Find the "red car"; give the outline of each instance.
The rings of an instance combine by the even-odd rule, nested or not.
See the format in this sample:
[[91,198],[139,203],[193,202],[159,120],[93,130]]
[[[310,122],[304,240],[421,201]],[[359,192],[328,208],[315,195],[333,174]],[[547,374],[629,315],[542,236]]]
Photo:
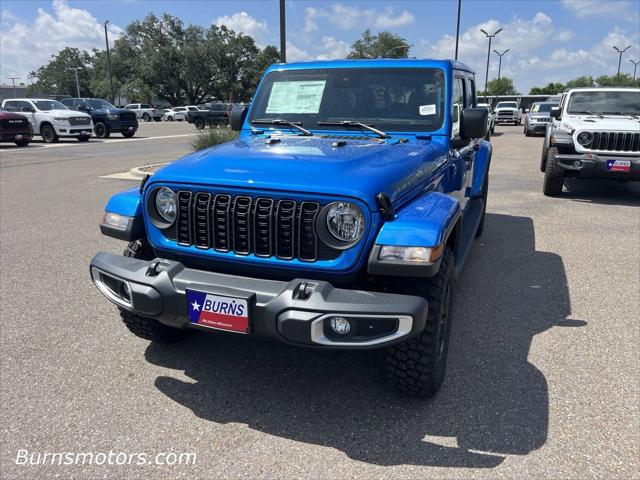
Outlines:
[[19,146],[25,146],[29,144],[33,137],[33,127],[26,116],[0,108],[0,142],[12,142]]

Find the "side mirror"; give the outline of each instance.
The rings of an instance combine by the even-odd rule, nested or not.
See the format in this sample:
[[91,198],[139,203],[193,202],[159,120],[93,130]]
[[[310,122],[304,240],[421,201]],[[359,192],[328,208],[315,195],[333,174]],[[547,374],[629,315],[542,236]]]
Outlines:
[[560,119],[561,115],[561,111],[559,107],[552,107],[550,112],[550,116],[555,119]]
[[34,113],[35,111],[35,109],[31,107],[22,107],[21,110],[21,112],[30,113]]
[[231,111],[230,120],[230,126],[233,131],[240,131],[245,120],[246,116],[248,112],[248,107],[234,106]]
[[467,108],[462,111],[460,125],[460,137],[464,139],[474,139],[483,138],[487,135],[488,119],[488,111],[483,108]]
[[90,107],[86,104],[80,104],[77,108],[77,110],[82,111],[89,111],[90,109]]

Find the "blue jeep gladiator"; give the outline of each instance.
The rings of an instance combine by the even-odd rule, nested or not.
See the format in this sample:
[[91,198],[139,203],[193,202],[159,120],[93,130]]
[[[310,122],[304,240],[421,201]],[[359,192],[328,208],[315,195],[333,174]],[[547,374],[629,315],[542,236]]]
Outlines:
[[119,132],[126,138],[130,138],[134,136],[139,126],[135,112],[118,108],[105,100],[94,98],[67,98],[62,100],[62,103],[72,110],[76,110],[84,112],[88,114],[92,117],[94,128],[94,134],[99,138],[108,138],[114,132]]
[[277,64],[267,69],[250,107],[234,107],[230,126],[241,133],[236,140],[188,155],[146,178],[139,187],[115,195],[108,201],[100,228],[103,234],[129,242],[123,256],[99,252],[91,261],[90,274],[99,291],[118,306],[124,323],[135,335],[157,342],[176,342],[193,330],[233,332],[264,337],[280,342],[319,349],[386,349],[386,376],[400,391],[424,398],[434,396],[443,381],[451,326],[450,307],[455,278],[461,270],[474,238],[483,231],[492,146],[485,140],[488,110],[476,107],[474,73],[462,63],[445,60],[393,60],[388,59]]

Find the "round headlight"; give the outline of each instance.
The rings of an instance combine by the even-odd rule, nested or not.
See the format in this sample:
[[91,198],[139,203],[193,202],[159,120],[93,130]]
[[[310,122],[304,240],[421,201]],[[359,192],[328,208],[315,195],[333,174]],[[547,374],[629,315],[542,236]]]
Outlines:
[[326,221],[329,232],[337,239],[346,242],[352,242],[358,240],[362,235],[365,223],[364,216],[359,208],[354,204],[347,202],[337,202],[330,205],[327,212]]
[[155,203],[158,214],[166,221],[170,223],[174,222],[176,218],[177,207],[176,196],[172,190],[166,187],[161,187],[156,194]]
[[588,132],[580,132],[582,133],[578,134],[577,139],[578,143],[583,146],[587,146],[591,144],[593,137],[592,133]]

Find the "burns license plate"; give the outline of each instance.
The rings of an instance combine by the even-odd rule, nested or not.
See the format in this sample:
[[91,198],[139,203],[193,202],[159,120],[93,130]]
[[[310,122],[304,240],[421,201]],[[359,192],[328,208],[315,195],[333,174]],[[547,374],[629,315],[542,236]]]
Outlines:
[[631,168],[631,160],[608,160],[606,165],[607,171],[614,172],[630,172]]
[[249,308],[247,299],[217,295],[196,291],[186,290],[187,296],[189,319],[191,323],[211,328],[245,334],[249,333]]

